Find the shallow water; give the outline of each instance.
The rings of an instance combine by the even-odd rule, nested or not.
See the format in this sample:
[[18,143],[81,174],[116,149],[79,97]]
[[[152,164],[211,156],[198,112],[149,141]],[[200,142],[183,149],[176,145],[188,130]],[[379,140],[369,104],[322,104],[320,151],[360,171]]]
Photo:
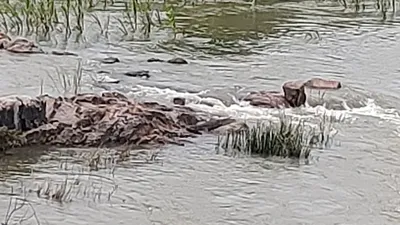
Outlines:
[[[373,9],[373,3],[369,4],[365,12],[356,14],[353,9],[344,10],[340,5],[327,1],[296,1],[274,2],[259,2],[254,12],[249,9],[249,2],[211,3],[187,6],[178,19],[178,24],[187,30],[187,38],[170,41],[171,34],[164,30],[153,33],[147,41],[118,41],[115,34],[109,41],[93,32],[88,34],[84,43],[53,41],[40,43],[47,48],[67,49],[78,53],[82,59],[84,78],[83,91],[102,91],[92,84],[98,70],[110,71],[109,76],[121,80],[120,84],[107,84],[106,88],[119,90],[136,98],[154,99],[166,102],[177,96],[185,96],[193,107],[214,113],[229,115],[241,119],[272,119],[279,113],[275,110],[258,109],[242,103],[236,104],[234,99],[250,90],[279,90],[284,81],[296,79],[306,79],[315,76],[341,80],[344,86],[342,90],[327,92],[324,98],[326,105],[316,104],[318,93],[313,92],[306,108],[285,110],[286,114],[296,117],[313,118],[325,114],[335,119],[334,127],[338,133],[331,148],[314,149],[308,162],[296,162],[274,159],[267,160],[226,155],[215,150],[216,136],[207,135],[194,139],[184,147],[168,146],[127,158],[121,163],[112,163],[95,171],[89,171],[85,157],[96,150],[56,149],[28,149],[16,151],[0,159],[0,217],[6,214],[10,197],[25,196],[32,204],[38,218],[42,224],[132,224],[132,220],[139,224],[386,224],[398,224],[400,220],[398,173],[400,169],[399,144],[400,121],[398,104],[400,100],[399,83],[400,73],[398,59],[400,44],[396,40],[400,35],[399,20],[388,12],[388,21],[382,21],[382,16]],[[45,80],[44,91],[57,95],[47,74],[55,74],[56,68],[70,73],[74,73],[78,60],[73,57],[57,57],[45,55],[23,56],[2,52],[0,58],[0,94],[39,95],[41,80]],[[51,181],[51,190],[57,190],[53,185],[60,184],[68,177],[70,193],[62,203],[37,195],[36,190]],[[189,65],[174,65],[158,63],[147,63],[146,59],[153,57],[168,59],[179,55],[189,61]],[[123,77],[122,72],[150,70],[150,79]],[[97,60],[108,56],[118,57],[122,63],[110,65],[100,64]],[[213,107],[199,103],[201,99],[218,103]],[[156,160],[148,160],[157,153]],[[27,223],[36,224],[32,218]]]

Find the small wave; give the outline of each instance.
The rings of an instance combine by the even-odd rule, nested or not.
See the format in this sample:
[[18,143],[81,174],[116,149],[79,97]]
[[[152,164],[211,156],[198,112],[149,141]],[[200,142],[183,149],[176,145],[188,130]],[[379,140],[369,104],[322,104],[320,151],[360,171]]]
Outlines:
[[311,106],[307,103],[304,107],[297,108],[275,109],[263,108],[252,106],[247,102],[240,101],[232,95],[232,104],[228,106],[224,104],[222,100],[212,97],[202,97],[201,95],[207,94],[209,90],[191,93],[187,92],[181,92],[168,88],[147,87],[139,85],[129,93],[130,96],[141,97],[148,97],[160,100],[162,99],[172,103],[172,98],[179,97],[185,98],[189,107],[198,110],[212,114],[226,116],[242,120],[275,120],[280,115],[284,114],[295,119],[311,119],[316,117],[327,116],[334,122],[351,122],[360,117],[371,117],[383,120],[400,125],[400,118],[398,110],[383,108],[376,103],[374,99],[367,99],[366,103],[361,106],[351,106],[351,99],[349,102],[342,100],[340,109],[327,107],[329,101],[321,105]]

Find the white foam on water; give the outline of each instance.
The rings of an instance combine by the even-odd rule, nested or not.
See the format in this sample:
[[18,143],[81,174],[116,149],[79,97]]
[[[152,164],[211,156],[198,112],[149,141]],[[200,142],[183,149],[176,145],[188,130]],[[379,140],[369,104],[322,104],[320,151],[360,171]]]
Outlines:
[[173,98],[178,97],[185,98],[189,107],[213,114],[228,116],[236,119],[251,120],[275,120],[278,116],[283,114],[298,119],[311,119],[316,117],[325,116],[330,118],[334,121],[352,121],[365,116],[383,120],[400,125],[400,117],[399,112],[395,109],[385,109],[376,104],[373,99],[368,99],[364,107],[352,108],[347,105],[345,101],[342,103],[343,109],[327,109],[324,105],[320,105],[313,107],[306,105],[305,107],[281,109],[271,109],[252,106],[247,102],[239,101],[233,96],[231,96],[234,104],[227,106],[219,99],[210,97],[201,97],[200,95],[208,93],[208,90],[201,91],[196,93],[181,92],[168,88],[147,87],[138,85],[137,87],[128,94],[135,96],[148,96],[162,98],[170,102]]

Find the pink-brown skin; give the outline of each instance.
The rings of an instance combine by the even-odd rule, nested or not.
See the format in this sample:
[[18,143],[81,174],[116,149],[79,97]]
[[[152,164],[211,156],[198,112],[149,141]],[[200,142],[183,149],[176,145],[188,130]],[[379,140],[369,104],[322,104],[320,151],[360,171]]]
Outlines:
[[268,108],[282,108],[299,107],[305,104],[306,100],[305,89],[306,87],[312,89],[327,90],[340,89],[342,85],[340,82],[331,80],[326,80],[319,78],[314,78],[304,82],[299,82],[291,81],[284,83],[282,87],[284,92],[283,94],[275,91],[268,91],[252,92],[244,98],[244,101],[248,101],[251,105],[256,106]]

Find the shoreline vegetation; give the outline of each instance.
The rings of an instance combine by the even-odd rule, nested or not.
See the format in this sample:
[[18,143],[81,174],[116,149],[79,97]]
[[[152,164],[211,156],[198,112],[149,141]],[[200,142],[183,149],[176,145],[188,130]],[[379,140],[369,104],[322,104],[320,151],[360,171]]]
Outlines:
[[[64,35],[69,38],[74,31],[81,35],[86,28],[94,24],[99,28],[101,35],[108,36],[110,23],[118,24],[118,30],[124,36],[139,34],[148,37],[153,27],[164,28],[170,28],[176,32],[174,7],[173,5],[164,3],[162,10],[166,12],[166,21],[161,19],[160,10],[155,5],[156,3],[151,0],[140,1],[136,0],[117,1],[111,0],[66,0],[61,2],[52,0],[7,0],[0,2],[0,17],[2,21],[0,24],[0,30],[14,34],[28,36],[35,34],[39,36],[50,36],[54,32],[66,34]],[[104,18],[99,16],[98,13],[109,10],[108,15]]]
[[[40,37],[49,37],[56,34],[63,33],[67,39],[74,33],[82,35],[84,31],[93,25],[97,27],[100,34],[106,37],[111,33],[119,32],[121,37],[140,38],[148,38],[153,28],[164,29],[169,29],[173,34],[173,40],[179,34],[184,35],[191,32],[181,27],[177,24],[177,18],[184,9],[189,3],[185,0],[183,2],[175,1],[133,0],[125,0],[121,1],[109,0],[67,0],[63,1],[45,0],[6,0],[0,2],[0,31],[17,35],[30,36],[34,34]],[[339,0],[336,2],[345,9],[352,9],[357,13],[362,13],[367,7],[372,7],[381,13],[383,20],[386,20],[390,11],[396,12],[396,0],[353,1],[343,0]],[[256,0],[249,1],[248,9],[251,10],[257,4]],[[110,24],[117,24],[117,27],[110,31]],[[199,2],[191,1],[192,7]],[[202,1],[201,4],[207,4]]]

